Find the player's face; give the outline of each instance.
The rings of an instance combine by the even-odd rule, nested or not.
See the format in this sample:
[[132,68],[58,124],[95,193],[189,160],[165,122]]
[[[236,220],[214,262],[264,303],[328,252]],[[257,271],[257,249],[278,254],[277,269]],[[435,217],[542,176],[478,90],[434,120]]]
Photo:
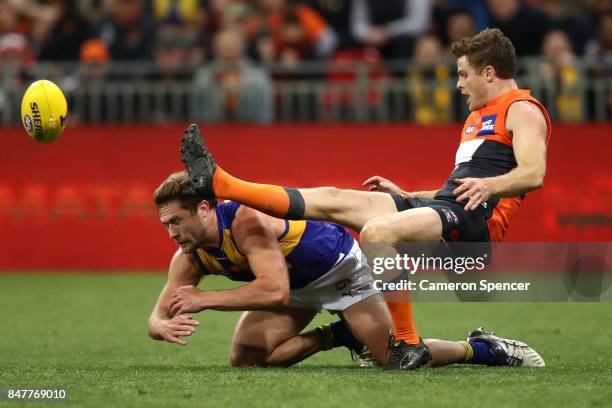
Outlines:
[[164,226],[168,232],[169,236],[180,246],[182,252],[187,254],[191,253],[201,246],[206,235],[206,225],[200,216],[198,212],[192,212],[182,207],[178,201],[173,201],[159,208],[159,213],[160,221]]
[[487,102],[486,97],[486,82],[483,69],[482,72],[477,72],[473,66],[469,64],[466,56],[462,56],[457,60],[458,76],[457,87],[462,94],[467,96],[467,102],[470,112],[481,107]]

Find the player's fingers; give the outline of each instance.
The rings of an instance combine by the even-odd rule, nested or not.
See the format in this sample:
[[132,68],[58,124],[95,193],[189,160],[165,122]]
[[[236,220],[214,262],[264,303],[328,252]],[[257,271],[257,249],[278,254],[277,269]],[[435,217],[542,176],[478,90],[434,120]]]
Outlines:
[[379,191],[379,187],[376,185],[372,185],[369,187],[369,191]]
[[171,306],[170,311],[172,315],[173,316],[177,316],[175,315],[180,314],[179,312],[181,308],[181,304],[180,302],[176,302]]
[[474,201],[471,205],[469,209],[470,210],[474,210],[480,206],[480,205],[484,200],[482,199],[482,195],[475,200]]
[[480,195],[479,193],[475,193],[475,194],[471,196],[468,202],[465,206],[465,209],[469,211],[477,207],[474,205],[478,205],[478,200],[480,199]]
[[182,286],[176,289],[175,290],[172,296],[173,298],[176,297],[180,296],[184,291],[187,287],[186,286]]
[[180,296],[176,295],[177,296],[173,296],[170,300],[170,306],[172,306],[176,304],[177,303],[181,302],[181,300],[182,300]]
[[470,189],[466,191],[458,197],[457,197],[456,201],[461,202],[466,200],[472,197],[476,192],[474,189]]
[[465,183],[458,186],[458,187],[453,190],[453,194],[457,196],[458,195],[467,190],[470,188],[470,185]]
[[361,185],[367,186],[366,185],[370,184],[374,184],[379,183],[382,179],[382,177],[378,176],[374,176],[369,178]]
[[190,325],[195,326],[199,325],[199,321],[195,320],[191,315],[186,314],[182,314],[178,317],[180,317],[181,321],[182,324],[186,324]]
[[472,196],[464,208],[467,212],[468,211],[475,209],[479,204],[480,199],[481,195],[478,193]]
[[176,329],[182,331],[186,331],[195,332],[196,328],[194,326],[188,325],[181,325]]
[[166,338],[166,341],[173,343],[175,343],[183,346],[187,344],[188,343],[184,340],[180,338],[170,335]]
[[193,333],[193,331],[189,330],[178,330],[180,331],[176,331],[172,334],[177,337],[182,337],[191,336]]

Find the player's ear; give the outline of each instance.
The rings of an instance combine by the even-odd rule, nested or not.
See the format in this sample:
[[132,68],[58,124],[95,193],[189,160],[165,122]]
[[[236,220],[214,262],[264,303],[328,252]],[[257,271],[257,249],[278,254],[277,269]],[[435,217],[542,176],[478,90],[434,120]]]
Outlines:
[[200,214],[204,216],[207,216],[211,209],[210,203],[208,201],[204,200],[203,200],[199,202],[198,205],[197,209]]
[[495,70],[492,66],[488,65],[483,70],[484,75],[484,79],[488,82],[492,81],[493,78],[495,74]]

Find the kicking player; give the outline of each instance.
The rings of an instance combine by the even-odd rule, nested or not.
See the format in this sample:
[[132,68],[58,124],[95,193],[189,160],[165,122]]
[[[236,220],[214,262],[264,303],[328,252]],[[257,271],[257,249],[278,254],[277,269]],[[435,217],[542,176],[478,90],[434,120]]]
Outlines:
[[[546,169],[546,150],[551,131],[549,116],[542,104],[530,95],[530,91],[518,89],[515,79],[516,67],[515,50],[509,39],[498,29],[487,29],[472,38],[464,38],[453,44],[452,50],[457,59],[458,77],[457,88],[465,95],[471,112],[462,130],[453,171],[441,188],[433,191],[405,192],[387,180],[375,176],[366,182],[374,192],[342,190],[331,187],[302,189],[252,183],[233,177],[218,166],[202,142],[197,126],[192,125],[186,130],[181,151],[193,186],[208,196],[230,199],[279,218],[333,221],[361,232],[362,243],[437,242],[441,240],[459,242],[500,242],[526,193],[541,187]],[[425,358],[420,345],[409,302],[388,302],[397,341],[389,364],[400,369],[411,369],[421,364]]]
[[[380,294],[374,289],[369,267],[355,240],[344,228],[334,224],[309,221],[287,221],[271,217],[237,203],[229,202],[217,205],[214,200],[206,200],[190,186],[186,172],[172,174],[153,194],[161,221],[180,248],[172,259],[167,281],[149,320],[149,333],[152,338],[185,345],[183,337],[191,335],[198,323],[188,313],[209,309],[220,310],[247,310],[239,320],[232,343],[231,362],[232,366],[286,366],[298,362],[319,351],[344,345],[356,353],[362,353],[365,345],[378,365],[387,364],[387,337],[392,326],[387,308]],[[428,340],[433,358],[427,365],[436,366],[468,361],[475,364],[543,366],[542,358],[526,344],[496,337],[479,329],[471,334],[467,342]],[[247,283],[235,289],[202,292],[196,286],[204,275],[216,274]],[[342,320],[305,333],[300,333],[321,309],[339,313]]]

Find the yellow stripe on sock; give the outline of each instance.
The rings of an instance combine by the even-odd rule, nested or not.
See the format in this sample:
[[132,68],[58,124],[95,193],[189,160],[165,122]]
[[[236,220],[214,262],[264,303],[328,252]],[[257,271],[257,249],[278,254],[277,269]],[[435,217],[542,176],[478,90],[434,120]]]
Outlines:
[[466,341],[459,341],[459,343],[463,345],[466,351],[466,355],[465,362],[469,362],[472,360],[473,356],[473,349],[471,345]]

